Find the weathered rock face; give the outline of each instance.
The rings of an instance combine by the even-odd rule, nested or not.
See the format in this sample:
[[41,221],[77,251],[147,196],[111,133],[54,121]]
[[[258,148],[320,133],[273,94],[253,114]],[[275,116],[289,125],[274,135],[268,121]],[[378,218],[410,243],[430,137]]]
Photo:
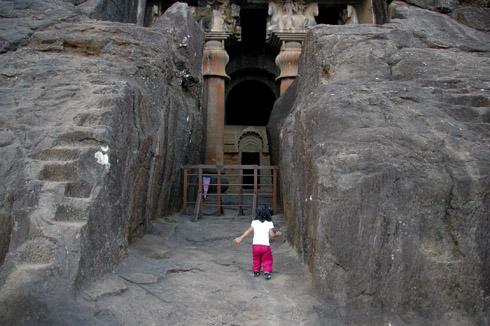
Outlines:
[[70,2],[71,2],[79,7],[84,13],[88,14],[91,18],[121,22],[136,23],[138,0],[120,0],[116,1],[106,0],[64,0]]
[[490,32],[490,8],[485,8],[465,6],[466,7],[461,7],[454,10],[451,14],[453,18],[466,25],[479,30]]
[[[201,78],[202,32],[187,11],[186,4],[176,4],[151,28],[141,28],[134,25],[96,21],[81,15],[76,7],[66,2],[53,1],[4,1],[0,3],[1,16],[11,15],[9,28],[1,28],[2,52],[0,59],[0,224],[0,262],[4,261],[0,271],[0,320],[6,325],[26,322],[56,324],[54,317],[63,309],[64,295],[85,281],[112,269],[124,253],[129,240],[141,234],[149,225],[149,219],[171,213],[179,207],[181,194],[180,168],[183,164],[195,163],[200,159],[203,124],[200,108]],[[1,19],[1,26],[7,26],[8,21]],[[20,8],[19,3],[30,4]]]
[[[304,256],[315,276],[318,286],[327,297],[333,298],[345,306],[346,323],[357,325],[380,325],[389,322],[393,325],[422,325],[437,321],[436,325],[481,325],[489,323],[490,289],[490,219],[490,151],[489,147],[490,113],[490,35],[470,29],[443,15],[401,4],[392,4],[393,21],[383,26],[317,26],[308,35],[296,84],[276,103],[269,126],[276,162],[280,164],[282,192],[290,239]],[[354,313],[357,309],[362,315],[358,320]]]
[[459,0],[407,0],[406,2],[413,5],[426,9],[432,10],[434,11],[438,11],[442,13],[447,13],[451,12],[456,9],[459,5]]

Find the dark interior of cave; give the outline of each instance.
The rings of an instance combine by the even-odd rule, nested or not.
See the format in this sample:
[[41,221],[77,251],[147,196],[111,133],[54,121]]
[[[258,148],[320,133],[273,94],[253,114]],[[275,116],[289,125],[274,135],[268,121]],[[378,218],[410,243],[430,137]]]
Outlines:
[[227,99],[226,104],[225,123],[229,125],[242,125],[263,126],[267,125],[272,108],[275,100],[275,96],[268,86],[259,81],[252,80],[248,80],[240,83],[233,88],[230,92]]
[[339,23],[339,19],[341,11],[347,6],[343,5],[333,5],[327,6],[321,5],[319,9],[319,14],[315,19],[317,23],[317,24],[321,24],[338,25]]
[[272,62],[279,51],[266,43],[266,24],[268,15],[266,6],[243,8],[240,13],[240,22],[242,29],[242,40],[231,45],[227,49],[231,60],[240,60],[254,65],[253,69],[244,65],[243,69],[236,73],[231,75],[232,80],[240,78],[242,81],[234,84],[229,91],[226,101],[225,123],[228,125],[242,125],[263,126],[267,125],[269,118],[276,96],[274,91],[270,88],[275,86],[274,75],[267,73],[265,67],[261,67],[262,63],[267,57]]

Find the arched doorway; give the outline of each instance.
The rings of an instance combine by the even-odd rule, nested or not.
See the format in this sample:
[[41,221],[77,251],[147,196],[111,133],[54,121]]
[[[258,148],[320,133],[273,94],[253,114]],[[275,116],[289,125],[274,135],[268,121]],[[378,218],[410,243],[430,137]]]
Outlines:
[[[240,157],[241,165],[261,165],[263,152],[264,152],[264,142],[262,137],[259,132],[256,131],[251,128],[246,128],[242,133],[239,139],[238,144],[238,148]],[[243,184],[245,185],[244,188],[253,188],[254,181],[253,170],[244,170]],[[260,174],[258,182],[260,185]]]

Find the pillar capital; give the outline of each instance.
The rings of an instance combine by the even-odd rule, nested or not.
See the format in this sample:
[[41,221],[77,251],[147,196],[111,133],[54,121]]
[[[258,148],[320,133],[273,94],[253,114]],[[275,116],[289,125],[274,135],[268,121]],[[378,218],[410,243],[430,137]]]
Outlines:
[[269,7],[268,9],[267,32],[266,37],[268,42],[272,45],[281,48],[280,52],[275,61],[280,70],[280,74],[277,78],[280,83],[280,94],[282,95],[297,76],[299,59],[303,42],[307,29],[312,26],[316,25],[315,17],[319,14],[318,0],[268,0]]
[[280,75],[275,79],[280,82],[280,94],[282,95],[287,89],[297,76],[298,72],[299,59],[301,55],[303,42],[306,32],[272,32],[268,42],[276,46],[280,46],[280,52],[274,61],[280,70]]
[[206,33],[205,38],[206,42],[205,43],[203,54],[203,64],[202,69],[204,78],[215,77],[219,77],[229,79],[229,77],[226,73],[225,69],[227,64],[229,60],[229,57],[225,49],[225,40],[229,37],[230,33]]
[[298,71],[298,64],[302,49],[302,45],[300,42],[291,41],[287,42],[284,42],[278,55],[275,60],[276,65],[280,68],[280,75],[275,79],[280,81],[285,78],[296,78]]

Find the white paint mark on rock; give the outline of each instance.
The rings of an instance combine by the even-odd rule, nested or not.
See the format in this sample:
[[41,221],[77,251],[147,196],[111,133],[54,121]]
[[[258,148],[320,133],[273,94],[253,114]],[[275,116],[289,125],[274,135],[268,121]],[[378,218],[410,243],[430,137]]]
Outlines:
[[110,166],[109,159],[109,155],[101,152],[102,151],[97,151],[94,156],[96,160],[97,163],[106,166],[108,169]]
[[101,146],[101,148],[102,152],[107,153],[109,149],[109,146]]

